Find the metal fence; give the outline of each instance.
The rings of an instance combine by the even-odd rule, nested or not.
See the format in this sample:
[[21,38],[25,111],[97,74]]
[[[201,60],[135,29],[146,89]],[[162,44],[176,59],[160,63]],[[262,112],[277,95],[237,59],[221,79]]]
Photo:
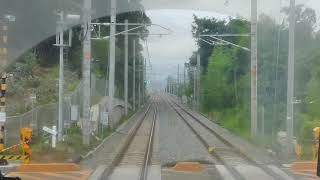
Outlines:
[[[31,127],[35,136],[43,135],[42,127],[46,126],[50,128],[55,125],[57,125],[58,119],[58,103],[52,103],[45,105],[39,106],[25,113],[20,115],[7,117],[5,124],[5,145],[10,146],[19,143],[20,139],[20,128],[27,127]],[[71,93],[64,96],[63,101],[63,116],[64,126],[67,127],[71,124],[71,106],[78,106],[78,118],[82,108],[82,83],[80,83],[75,90]]]
[[96,76],[92,75],[91,78],[91,96],[106,96],[108,93],[107,83],[107,79],[105,78],[97,78]]
[[56,125],[57,119],[57,105],[58,104],[54,103],[53,104],[49,104],[45,105],[35,108],[30,111],[18,116],[14,116],[8,117],[7,118],[5,125],[5,144],[6,146],[10,146],[16,144],[18,144],[20,140],[20,128],[27,127],[31,127],[35,135],[40,135],[42,127],[45,126],[52,127],[50,126]]
[[[52,103],[45,105],[39,106],[25,113],[20,115],[7,117],[5,125],[5,145],[10,146],[19,143],[20,139],[20,128],[27,127],[31,127],[35,136],[43,135],[42,127],[46,126],[50,128],[55,125],[57,125],[58,119],[58,103]],[[71,116],[72,106],[77,109],[76,116],[78,121],[83,108],[83,84],[84,83],[80,82],[76,89],[71,93],[64,95],[63,110],[63,115],[64,127],[67,128],[71,124],[72,120]],[[107,82],[105,78],[100,79],[92,75],[91,80],[91,96],[105,96],[107,91],[106,84]]]

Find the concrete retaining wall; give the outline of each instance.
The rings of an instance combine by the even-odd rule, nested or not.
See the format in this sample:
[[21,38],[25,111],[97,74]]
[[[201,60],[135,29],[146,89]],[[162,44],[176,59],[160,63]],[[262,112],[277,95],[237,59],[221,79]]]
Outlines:
[[[91,107],[91,120],[94,131],[95,130],[98,128],[98,125],[100,118],[102,112],[110,112],[108,108],[109,99],[110,98],[106,96],[101,99],[99,103]],[[120,99],[114,98],[114,105],[112,110],[111,111],[111,122],[109,119],[109,123],[113,123],[110,125],[113,125],[119,122],[120,118],[121,119],[125,112],[124,111],[124,101],[123,101]],[[130,104],[129,103],[128,108],[131,108]]]

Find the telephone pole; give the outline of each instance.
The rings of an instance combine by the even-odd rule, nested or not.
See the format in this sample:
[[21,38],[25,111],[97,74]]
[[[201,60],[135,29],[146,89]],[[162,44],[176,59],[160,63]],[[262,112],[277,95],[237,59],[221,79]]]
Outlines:
[[82,66],[83,84],[83,108],[82,115],[83,120],[82,124],[83,128],[83,138],[82,140],[84,145],[89,145],[90,143],[90,101],[91,93],[90,84],[91,78],[90,80],[91,58],[91,32],[90,28],[91,24],[91,16],[92,0],[84,0],[83,19],[83,26],[85,37],[84,36],[83,47],[83,62]]
[[64,71],[63,73],[64,67],[64,55],[63,57],[64,51],[64,12],[62,11],[58,14],[60,19],[57,24],[57,36],[58,36],[56,44],[59,46],[59,86],[58,113],[58,141],[60,141],[62,140],[63,132],[63,91],[64,75]]
[[143,91],[142,96],[143,96],[142,100],[142,104],[144,104],[146,99],[146,90],[145,92],[146,88],[146,66],[147,62],[145,58],[144,62],[143,71],[142,89],[142,93]]
[[136,88],[136,41],[134,38],[133,43],[133,96],[132,94],[133,98],[133,108],[134,112],[136,108],[136,92],[135,94],[136,90],[135,92]]
[[141,104],[141,80],[142,78],[141,77],[142,67],[140,63],[141,63],[141,62],[140,58],[139,60],[138,63],[139,61],[138,72],[138,106],[140,110]]
[[251,0],[251,137],[255,137],[257,134],[257,0]]
[[295,43],[295,0],[290,0],[289,31],[289,40],[288,61],[288,71],[287,92],[287,120],[286,124],[287,136],[287,150],[289,155],[293,153],[293,146],[294,148],[293,141],[293,132],[294,116],[293,112],[294,112],[294,83],[294,65],[295,57],[294,53]]
[[183,84],[186,85],[186,64],[184,64],[183,73]]
[[111,7],[110,26],[110,33],[109,44],[110,42],[109,49],[110,49],[109,54],[109,97],[108,112],[109,110],[109,120],[111,128],[113,126],[113,122],[111,114],[113,107],[114,88],[115,82],[115,45],[116,21],[116,0],[111,0]]
[[197,75],[196,74],[197,78],[197,87],[196,92],[197,92],[196,96],[197,94],[196,103],[196,108],[199,108],[200,102],[200,91],[201,81],[200,83],[201,79],[201,65],[200,61],[201,63],[200,57],[201,59],[200,54],[198,51],[197,58],[197,73],[196,71]]
[[196,67],[193,67],[193,109],[195,109],[196,105],[196,96],[197,92],[196,94],[197,89],[196,91],[197,87],[196,89],[197,83],[197,82],[196,78],[197,80],[196,73],[197,75],[196,71]]
[[177,95],[179,98],[180,92],[180,87],[179,89],[180,83],[180,74],[179,76],[180,71],[179,73],[180,69],[179,70],[180,67],[178,63],[177,72],[177,85],[178,91]]
[[125,54],[124,71],[124,92],[125,108],[125,115],[128,115],[128,20],[125,20],[125,40],[124,44],[125,48]]

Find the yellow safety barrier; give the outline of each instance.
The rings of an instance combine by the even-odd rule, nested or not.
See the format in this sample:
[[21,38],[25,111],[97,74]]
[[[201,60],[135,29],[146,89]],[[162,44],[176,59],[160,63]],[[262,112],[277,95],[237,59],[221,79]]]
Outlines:
[[[0,155],[0,160],[20,160],[24,163],[27,164],[30,162],[32,153],[32,149],[30,148],[29,143],[31,139],[32,135],[32,130],[29,128],[21,128],[20,133],[20,144],[17,144],[7,148],[1,147],[0,149],[0,153],[6,152],[12,149],[14,149],[20,146],[23,152],[21,155]],[[4,145],[0,143],[0,147],[2,145]]]
[[0,159],[5,160],[17,160],[26,161],[30,159],[30,158],[29,156],[21,155],[0,155]]
[[318,159],[318,150],[319,144],[318,144],[320,132],[320,127],[315,127],[313,130],[314,140],[314,144],[311,145],[312,153],[312,160],[315,161]]

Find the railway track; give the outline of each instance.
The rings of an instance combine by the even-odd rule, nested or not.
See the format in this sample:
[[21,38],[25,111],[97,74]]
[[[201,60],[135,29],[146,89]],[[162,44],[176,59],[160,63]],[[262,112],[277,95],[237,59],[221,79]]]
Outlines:
[[134,171],[139,171],[134,174],[138,174],[138,178],[132,177],[132,179],[147,180],[149,166],[151,162],[153,142],[153,140],[157,115],[157,108],[155,103],[151,103],[148,107],[141,118],[130,131],[127,138],[124,143],[122,147],[114,159],[107,173],[107,180],[119,179],[119,177],[114,178],[115,170],[120,167],[131,166],[135,166]]
[[233,145],[219,134],[209,127],[179,104],[175,102],[168,97],[167,98],[167,102],[171,107],[179,116],[186,124],[199,140],[204,147],[208,150],[213,159],[217,161],[217,163],[221,164],[233,175],[234,179],[244,180],[248,179],[236,169],[237,166],[242,165],[254,166],[259,168],[268,176],[272,179],[277,180],[283,180],[294,179],[292,178],[285,178],[274,172],[266,166],[258,163],[252,159],[247,155],[241,152],[236,150]]

